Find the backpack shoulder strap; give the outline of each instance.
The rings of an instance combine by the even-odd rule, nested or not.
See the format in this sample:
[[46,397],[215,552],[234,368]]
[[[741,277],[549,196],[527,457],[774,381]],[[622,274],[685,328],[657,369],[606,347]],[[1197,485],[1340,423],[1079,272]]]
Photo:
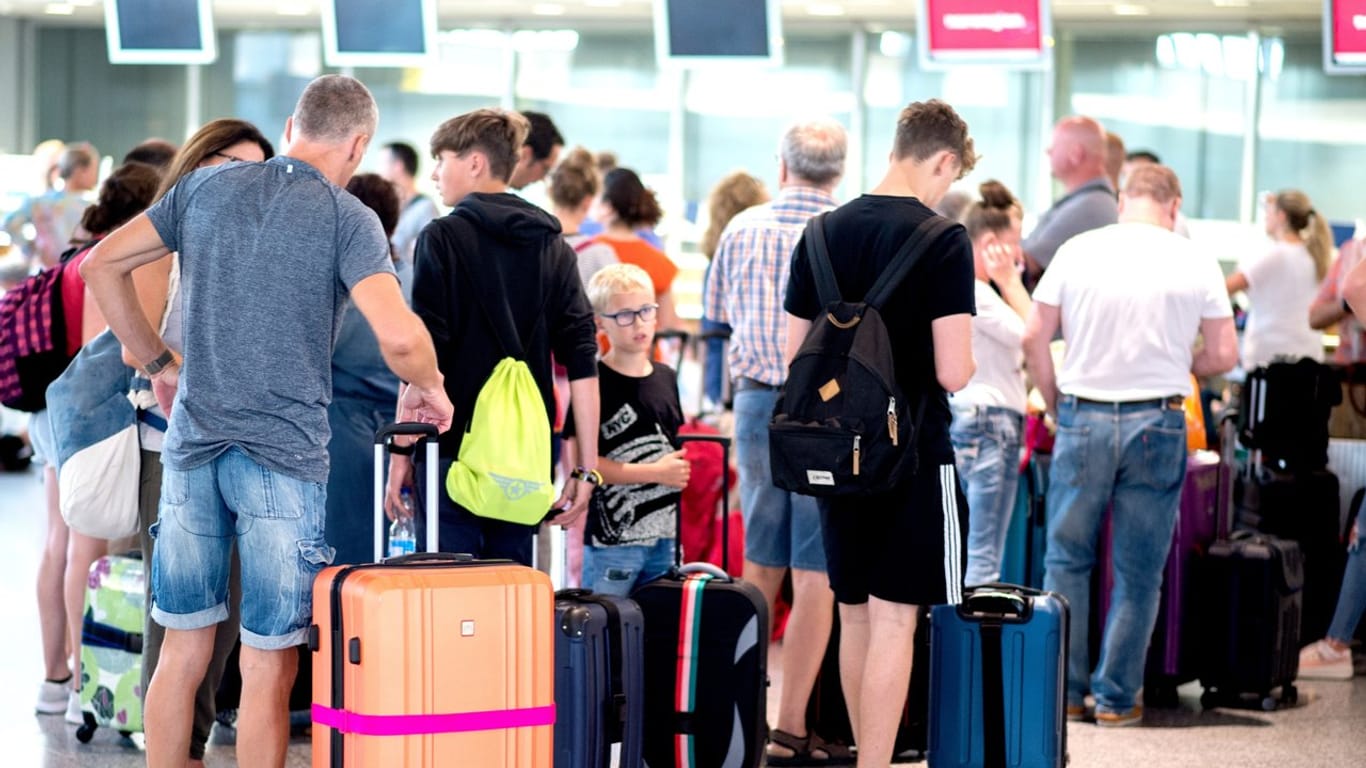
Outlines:
[[944,232],[958,224],[945,217],[934,215],[921,222],[894,257],[865,296],[864,303],[880,309],[892,292],[903,282],[914,266]]
[[813,217],[808,223],[805,233],[806,250],[812,270],[818,298],[823,307],[842,300],[838,284],[830,258],[823,223],[826,213],[822,213]]

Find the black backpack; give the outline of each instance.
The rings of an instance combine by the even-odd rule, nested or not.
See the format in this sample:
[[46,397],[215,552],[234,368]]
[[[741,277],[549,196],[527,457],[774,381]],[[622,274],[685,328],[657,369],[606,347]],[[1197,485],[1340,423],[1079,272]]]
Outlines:
[[885,492],[916,470],[916,441],[927,397],[919,396],[912,420],[909,399],[896,381],[893,348],[878,310],[940,236],[957,225],[944,217],[933,216],[919,225],[869,290],[862,302],[847,302],[841,297],[827,248],[822,214],[810,220],[804,237],[823,314],[816,319],[789,368],[787,381],[770,423],[769,441],[773,484],[789,491],[817,497],[860,496]]

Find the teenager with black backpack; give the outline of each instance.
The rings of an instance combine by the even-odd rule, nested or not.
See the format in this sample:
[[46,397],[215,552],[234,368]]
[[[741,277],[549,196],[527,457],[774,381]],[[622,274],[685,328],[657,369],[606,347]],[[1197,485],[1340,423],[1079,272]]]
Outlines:
[[[820,499],[828,570],[839,608],[842,631],[841,677],[859,749],[859,765],[886,765],[890,760],[898,720],[908,688],[917,606],[961,600],[967,508],[955,477],[947,393],[964,387],[975,370],[971,349],[971,317],[975,310],[972,247],[961,225],[947,225],[932,210],[954,181],[972,169],[977,159],[966,123],[944,101],[914,102],[900,113],[888,174],[874,190],[814,221],[795,250],[785,302],[788,318],[787,358],[794,361],[775,417],[772,441],[775,479],[780,485],[779,424],[785,417],[798,422],[802,404],[824,404],[827,424],[839,421],[838,408],[852,413],[875,401],[878,417],[845,424],[851,438],[828,450],[845,458],[839,466],[800,473],[816,489],[830,492]],[[844,370],[814,381],[818,364],[803,374],[803,356],[853,328],[859,337]],[[829,262],[830,272],[816,273],[818,244]],[[895,380],[868,373],[888,365]],[[877,379],[884,391],[872,394],[866,383]],[[897,280],[872,289],[885,272]],[[856,385],[862,392],[842,391],[840,380]],[[910,267],[902,274],[888,269],[895,263]],[[821,231],[824,243],[812,242]]]

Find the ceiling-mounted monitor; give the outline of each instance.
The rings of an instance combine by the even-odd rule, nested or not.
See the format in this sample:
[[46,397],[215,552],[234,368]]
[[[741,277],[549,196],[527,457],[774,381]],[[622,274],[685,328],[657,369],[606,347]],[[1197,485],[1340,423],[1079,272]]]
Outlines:
[[748,62],[774,66],[782,64],[782,38],[780,0],[654,0],[654,21],[657,58],[661,66],[702,66],[721,63],[732,64]]
[[206,64],[215,61],[217,52],[210,0],[106,0],[104,4],[109,61],[115,64]]
[[322,23],[325,63],[332,67],[405,67],[426,65],[432,62],[436,51],[437,14],[435,0],[324,0],[319,7]]
[[1324,0],[1323,31],[1324,67],[1329,74],[1366,74],[1366,0]]
[[1050,4],[1049,0],[920,0],[920,13],[916,22],[920,64],[927,69],[947,69],[962,65],[984,64],[1021,69],[1038,69],[1050,66],[1052,49]]

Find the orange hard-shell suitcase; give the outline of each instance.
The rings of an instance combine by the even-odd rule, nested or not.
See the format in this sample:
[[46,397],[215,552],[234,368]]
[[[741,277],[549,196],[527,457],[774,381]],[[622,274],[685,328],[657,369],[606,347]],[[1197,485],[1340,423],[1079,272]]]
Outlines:
[[[550,768],[553,756],[554,690],[554,595],[546,574],[505,561],[478,561],[467,555],[423,553],[374,564],[330,567],[320,573],[314,585],[314,623],[309,639],[313,660],[313,768],[487,767]],[[394,424],[376,436],[377,476],[391,435],[421,433],[435,437],[434,429]],[[435,488],[435,439],[428,439],[428,488]],[[428,521],[435,520],[435,494],[429,493]],[[376,509],[384,483],[377,477]]]

